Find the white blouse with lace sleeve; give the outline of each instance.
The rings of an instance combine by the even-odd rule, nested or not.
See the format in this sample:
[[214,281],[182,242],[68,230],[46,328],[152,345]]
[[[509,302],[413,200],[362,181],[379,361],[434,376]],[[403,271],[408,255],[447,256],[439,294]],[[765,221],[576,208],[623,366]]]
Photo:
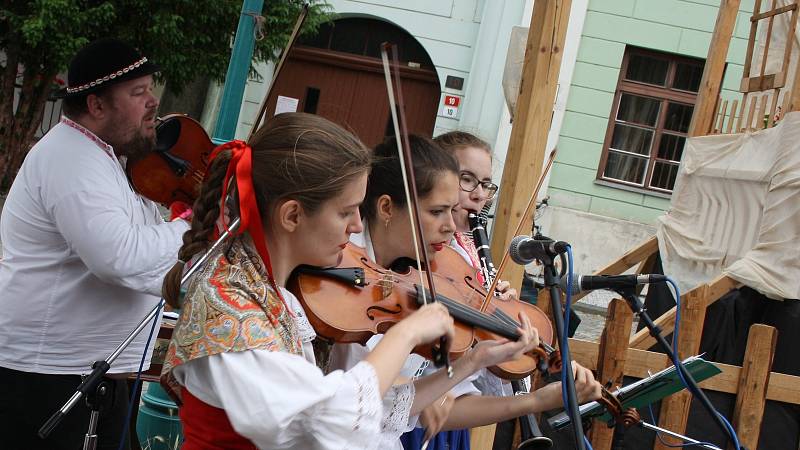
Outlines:
[[196,397],[209,405],[224,409],[235,431],[253,442],[257,447],[267,449],[379,449],[382,406],[377,377],[373,367],[368,362],[361,362],[347,372],[337,371],[324,375],[312,362],[298,355],[264,350],[249,350],[243,352],[219,354],[190,361],[174,370],[177,380]]

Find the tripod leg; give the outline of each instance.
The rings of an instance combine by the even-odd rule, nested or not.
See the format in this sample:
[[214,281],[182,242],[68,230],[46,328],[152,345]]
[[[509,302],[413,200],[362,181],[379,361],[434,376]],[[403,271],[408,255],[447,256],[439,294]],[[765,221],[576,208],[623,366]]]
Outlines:
[[89,426],[84,441],[83,450],[96,450],[98,438],[96,431],[99,420],[100,411],[104,402],[109,394],[110,387],[108,381],[101,381],[94,392],[86,396],[86,402],[90,409],[90,415]]

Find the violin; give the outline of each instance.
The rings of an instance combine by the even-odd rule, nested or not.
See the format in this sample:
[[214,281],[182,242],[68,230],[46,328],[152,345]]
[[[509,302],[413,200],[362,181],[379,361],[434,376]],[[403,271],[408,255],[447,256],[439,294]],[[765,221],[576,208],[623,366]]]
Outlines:
[[128,162],[126,169],[128,177],[135,190],[143,196],[167,207],[176,200],[192,205],[197,196],[214,145],[206,132],[200,124],[189,116],[181,114],[171,114],[159,119],[156,129],[157,141],[155,150],[143,158]]
[[[175,201],[180,201],[192,206],[199,192],[209,160],[210,155],[215,147],[205,130],[197,121],[184,114],[171,114],[160,119],[156,128],[157,142],[155,151],[138,161],[129,161],[126,171],[129,179],[135,190],[145,197],[167,207]],[[264,96],[260,110],[248,136],[249,142],[263,120],[269,97],[276,80],[308,14],[308,3],[302,7],[285,48],[282,52],[273,75],[272,80]]]
[[[343,259],[337,268],[329,269],[301,266],[292,274],[287,285],[303,305],[309,320],[319,336],[335,342],[364,344],[372,335],[384,333],[393,325],[409,315],[423,304],[423,290],[430,299],[430,292],[419,283],[421,273],[413,266],[402,272],[386,269],[371,261],[363,248],[350,244],[343,250]],[[525,313],[540,333],[540,339],[551,344],[553,333],[549,319],[541,310],[524,302],[499,300],[491,305],[482,313],[479,309],[487,293],[475,277],[475,271],[453,248],[445,247],[431,263],[430,275],[435,279],[437,290],[435,300],[441,302],[455,319],[455,336],[450,344],[449,355],[454,358],[460,357],[478,341],[505,338],[516,341],[519,337],[517,317],[519,312]],[[520,379],[537,369],[537,355],[533,354],[490,368],[499,377],[509,379]],[[414,349],[416,353],[429,357],[431,349],[427,346]]]

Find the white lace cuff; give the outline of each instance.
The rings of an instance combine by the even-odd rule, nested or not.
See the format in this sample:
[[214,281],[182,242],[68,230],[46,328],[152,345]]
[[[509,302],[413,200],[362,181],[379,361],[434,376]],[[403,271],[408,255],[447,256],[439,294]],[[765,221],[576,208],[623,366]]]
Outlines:
[[387,392],[383,400],[384,408],[384,413],[381,424],[381,428],[382,442],[387,443],[396,442],[403,433],[412,430],[417,421],[415,416],[411,421],[410,412],[415,394],[415,388],[413,383],[407,383],[405,384],[392,386]]
[[383,412],[383,405],[379,395],[379,384],[376,372],[370,363],[362,361],[357,364],[351,369],[347,373],[354,378],[356,386],[357,415],[353,425],[353,430],[354,434],[366,433],[367,439],[374,439],[374,429],[377,428],[377,418],[381,416]]

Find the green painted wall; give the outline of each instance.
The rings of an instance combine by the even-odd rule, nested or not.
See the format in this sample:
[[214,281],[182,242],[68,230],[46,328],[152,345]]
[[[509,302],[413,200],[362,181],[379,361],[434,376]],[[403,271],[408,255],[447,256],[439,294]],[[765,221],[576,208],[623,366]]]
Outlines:
[[[558,152],[549,184],[551,204],[621,219],[650,224],[669,207],[669,199],[597,184],[595,180],[624,52],[627,45],[706,59],[720,0],[589,0],[587,16],[583,31],[563,123],[558,142]],[[749,30],[749,17],[752,12],[753,0],[743,0],[727,60],[726,77],[723,84],[723,97],[732,97],[741,78]]]

